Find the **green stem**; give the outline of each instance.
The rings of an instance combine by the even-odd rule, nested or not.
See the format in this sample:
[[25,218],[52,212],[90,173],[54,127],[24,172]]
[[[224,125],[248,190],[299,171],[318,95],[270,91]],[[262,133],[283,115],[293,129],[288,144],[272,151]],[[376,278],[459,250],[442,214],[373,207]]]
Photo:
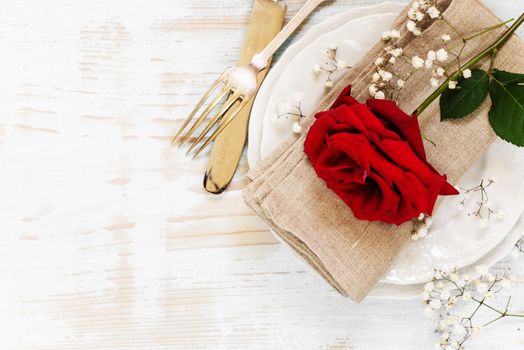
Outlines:
[[431,105],[431,103],[439,97],[448,87],[449,82],[458,78],[459,78],[464,70],[472,68],[474,66],[487,56],[493,53],[494,50],[497,50],[502,47],[517,29],[521,26],[524,21],[524,12],[512,26],[507,29],[494,43],[475,57],[462,66],[462,68],[447,78],[445,82],[424,101],[422,103],[416,110],[415,112],[418,116],[426,109]]

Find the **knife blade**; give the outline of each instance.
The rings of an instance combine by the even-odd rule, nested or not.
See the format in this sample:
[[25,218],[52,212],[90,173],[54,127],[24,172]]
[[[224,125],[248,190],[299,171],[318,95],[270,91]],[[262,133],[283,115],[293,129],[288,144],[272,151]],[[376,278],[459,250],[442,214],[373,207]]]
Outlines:
[[[205,191],[215,194],[220,194],[225,190],[231,181],[238,166],[247,137],[247,129],[254,97],[227,127],[222,132],[214,142],[208,162],[204,182]],[[263,0],[254,0],[253,9],[246,32],[239,62],[240,66],[249,63],[254,55],[263,49],[280,31],[284,22],[286,10],[286,6],[283,1]],[[257,83],[259,88],[267,73],[268,69],[264,69],[257,77]]]

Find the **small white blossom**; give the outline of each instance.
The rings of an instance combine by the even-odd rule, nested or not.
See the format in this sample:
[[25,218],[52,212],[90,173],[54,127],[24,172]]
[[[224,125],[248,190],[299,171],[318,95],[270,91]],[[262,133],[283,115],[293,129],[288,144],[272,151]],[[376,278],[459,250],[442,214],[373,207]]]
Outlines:
[[440,296],[441,300],[447,300],[449,299],[451,295],[449,290],[445,289],[440,293]]
[[396,57],[392,56],[391,56],[389,60],[388,59],[389,63],[394,64],[396,63]]
[[379,74],[384,81],[389,81],[393,77],[392,73],[384,70],[379,70]]
[[464,70],[462,74],[463,74],[463,77],[467,79],[470,78],[471,78],[472,74],[472,71],[469,69],[465,69],[467,70]]
[[377,66],[379,66],[383,64],[384,63],[384,59],[383,57],[379,57],[375,60],[374,64]]
[[457,85],[457,81],[449,81],[448,86],[448,88],[452,90],[456,89]]
[[332,80],[327,80],[325,83],[325,87],[330,88],[334,86],[334,84]]
[[415,11],[414,16],[415,14],[415,20],[420,22],[421,21],[424,19],[424,15],[423,13],[419,11]]
[[505,213],[502,209],[498,211],[494,214],[496,218],[496,219],[501,221],[505,219]]
[[462,296],[463,301],[467,302],[471,300],[472,299],[472,295],[470,291],[465,291]]
[[488,288],[486,284],[481,282],[477,283],[476,284],[476,289],[479,293],[483,293],[487,291]]
[[488,291],[486,294],[485,298],[489,300],[494,298],[495,297],[495,293],[492,291]]
[[437,58],[436,52],[434,50],[430,50],[427,55],[427,59],[433,61]]
[[430,292],[434,290],[435,288],[435,286],[433,282],[429,282],[424,286],[424,290],[427,292]]
[[456,302],[456,297],[454,296],[450,296],[450,297],[447,302],[446,307],[447,310],[449,310],[453,308],[454,306],[455,308]]
[[442,35],[442,40],[445,42],[447,42],[451,40],[451,36],[447,34],[443,34],[445,35]]
[[374,97],[378,90],[377,86],[375,84],[371,84],[368,89],[369,90],[369,94]]
[[451,273],[449,276],[449,277],[452,282],[456,282],[460,279],[459,278],[458,274],[454,273]]
[[321,68],[320,64],[316,63],[314,63],[312,68],[313,68],[314,73],[319,74],[321,72]]
[[438,76],[444,76],[445,72],[445,69],[442,67],[437,67],[436,71],[435,69],[435,74]]
[[380,80],[380,76],[378,72],[375,72],[372,77],[373,82],[378,82]]
[[420,29],[418,28],[416,28],[413,32],[414,35],[416,36],[420,36],[422,33]]
[[375,95],[374,97],[377,99],[384,99],[385,97],[385,96],[384,92],[380,91],[378,91]]
[[433,19],[438,18],[440,16],[440,12],[435,6],[431,6],[427,11],[428,15]]
[[444,62],[448,60],[449,56],[448,52],[443,48],[440,48],[436,53],[437,58],[440,62]]
[[403,51],[403,49],[401,48],[396,48],[388,52],[394,57],[398,57],[402,55]]
[[405,84],[405,81],[401,79],[398,79],[397,81],[397,85],[399,88],[403,88]]
[[299,134],[302,132],[302,126],[297,122],[296,121],[293,125],[293,129],[292,127],[294,133]]
[[414,68],[417,69],[422,68],[424,65],[424,60],[418,56],[414,56],[411,63]]
[[391,30],[390,33],[390,37],[394,39],[396,39],[400,38],[400,31],[396,30]]
[[490,177],[488,178],[489,182],[493,183],[493,184],[497,182],[499,180],[495,177]]
[[411,20],[407,22],[406,27],[407,25],[407,30],[411,32],[414,32],[417,28],[417,27],[416,23],[412,20]]
[[432,60],[427,59],[424,64],[427,69],[428,69],[432,68],[434,61]]
[[435,78],[431,78],[430,82],[433,87],[437,87],[441,84],[440,83],[439,79]]

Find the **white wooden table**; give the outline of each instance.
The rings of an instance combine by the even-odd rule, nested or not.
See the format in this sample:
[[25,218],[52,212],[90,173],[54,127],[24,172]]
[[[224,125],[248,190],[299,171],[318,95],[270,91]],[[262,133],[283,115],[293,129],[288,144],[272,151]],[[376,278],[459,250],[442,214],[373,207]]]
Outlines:
[[[229,191],[219,197],[206,194],[201,187],[206,157],[191,161],[167,142],[202,91],[218,73],[237,60],[252,0],[89,0],[0,0],[0,349],[265,349],[431,349],[436,340],[433,320],[426,319],[419,301],[368,300],[359,306],[339,296],[317,276],[305,271],[301,264],[273,238],[263,223],[242,203],[240,192],[247,167],[244,159]],[[474,349],[524,349],[524,323],[509,319],[484,330],[470,346]],[[330,15],[360,4],[375,3],[379,0],[340,0],[328,2],[301,29],[298,35]],[[523,0],[485,1],[503,18],[513,17],[524,8]],[[524,284],[514,287],[514,311],[524,312]],[[498,264],[498,269],[510,268],[524,280],[524,258],[516,262]],[[288,17],[296,12],[304,0],[290,0]]]

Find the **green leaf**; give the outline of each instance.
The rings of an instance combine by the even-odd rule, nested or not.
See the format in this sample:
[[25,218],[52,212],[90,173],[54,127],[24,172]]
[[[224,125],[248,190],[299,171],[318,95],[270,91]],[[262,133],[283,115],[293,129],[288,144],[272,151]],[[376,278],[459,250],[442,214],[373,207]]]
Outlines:
[[495,71],[489,89],[492,102],[492,106],[489,115],[490,122],[496,134],[503,139],[518,146],[524,146],[524,84],[524,75],[500,71]]
[[498,70],[494,70],[492,75],[493,75],[495,79],[504,84],[520,84],[524,83],[524,74],[514,73]]
[[458,82],[457,88],[453,90],[449,89],[445,90],[440,99],[441,120],[454,119],[462,118],[470,114],[478,108],[487,97],[489,86],[489,78],[487,73],[478,69],[473,69],[471,77],[467,79],[461,78]]

